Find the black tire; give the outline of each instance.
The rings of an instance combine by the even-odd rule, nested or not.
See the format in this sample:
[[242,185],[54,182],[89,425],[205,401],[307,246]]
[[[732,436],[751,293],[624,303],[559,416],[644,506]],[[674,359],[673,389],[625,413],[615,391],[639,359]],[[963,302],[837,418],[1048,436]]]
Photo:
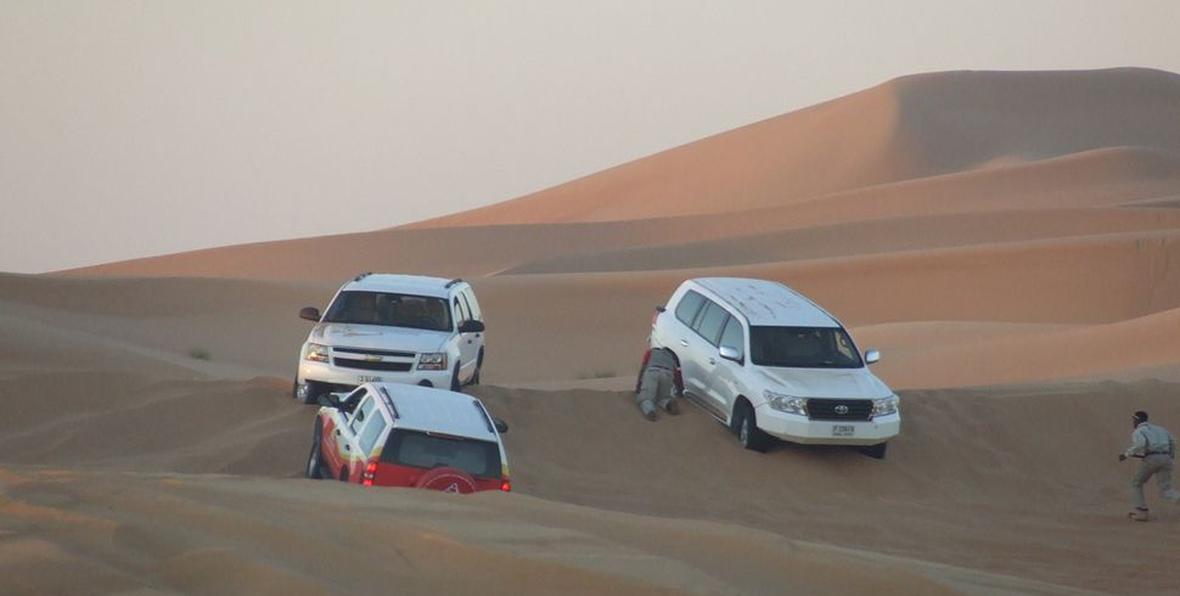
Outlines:
[[755,414],[752,407],[747,402],[742,402],[735,413],[735,426],[739,441],[743,448],[757,452],[764,452],[770,447],[771,437],[757,427]]
[[318,418],[314,428],[313,442],[305,471],[306,478],[317,479],[323,479],[325,475],[323,468],[322,458],[321,441],[322,423]]
[[471,385],[480,385],[482,366],[484,359],[484,350],[481,348],[477,358],[477,364],[474,375],[469,383]]
[[[307,381],[306,383],[308,388],[306,397],[300,401],[305,404],[317,404],[320,396],[327,392],[327,388],[324,384],[314,381]],[[298,392],[299,386],[297,380],[293,387],[292,397],[299,401]]]
[[457,362],[452,376],[452,377],[450,390],[454,392],[461,392],[462,386],[460,382],[459,373],[460,368]]
[[887,442],[874,445],[860,447],[859,449],[862,454],[875,459],[885,459],[887,448]]

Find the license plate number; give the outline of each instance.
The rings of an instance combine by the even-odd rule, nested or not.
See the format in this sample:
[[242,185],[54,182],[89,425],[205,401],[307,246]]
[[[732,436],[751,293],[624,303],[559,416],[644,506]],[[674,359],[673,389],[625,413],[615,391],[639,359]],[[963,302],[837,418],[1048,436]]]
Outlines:
[[851,425],[832,425],[832,436],[837,437],[850,437],[855,435],[855,427]]
[[358,376],[358,380],[360,383],[375,382],[381,382],[383,378],[376,376]]

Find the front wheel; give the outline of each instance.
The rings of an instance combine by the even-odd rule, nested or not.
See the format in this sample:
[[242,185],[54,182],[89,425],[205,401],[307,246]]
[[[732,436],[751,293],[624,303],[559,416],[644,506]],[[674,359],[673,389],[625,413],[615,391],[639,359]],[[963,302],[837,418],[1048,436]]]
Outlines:
[[736,424],[739,441],[743,448],[757,452],[764,452],[769,448],[771,437],[756,426],[756,415],[752,407],[744,402],[738,410]]
[[886,455],[887,443],[882,443],[874,445],[860,447],[859,450],[865,455],[875,459],[884,459]]
[[317,420],[312,445],[305,472],[307,478],[314,479],[320,479],[324,478],[321,447],[321,438],[320,438],[322,426],[319,420]]

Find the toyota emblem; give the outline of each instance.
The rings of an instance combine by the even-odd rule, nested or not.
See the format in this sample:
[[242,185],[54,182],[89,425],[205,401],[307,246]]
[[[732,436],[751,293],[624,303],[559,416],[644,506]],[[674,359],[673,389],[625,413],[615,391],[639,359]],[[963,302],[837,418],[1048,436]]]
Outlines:
[[841,404],[834,406],[834,412],[840,415],[845,415],[849,413],[849,406]]

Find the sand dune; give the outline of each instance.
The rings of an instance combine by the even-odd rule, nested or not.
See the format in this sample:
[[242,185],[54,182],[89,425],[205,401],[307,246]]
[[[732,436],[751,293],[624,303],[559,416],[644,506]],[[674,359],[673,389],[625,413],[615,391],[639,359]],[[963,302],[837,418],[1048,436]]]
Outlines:
[[1134,68],[1098,71],[1017,73],[1007,72],[940,73],[900,78],[875,88],[689,144],[519,199],[419,224],[432,227],[496,223],[530,223],[624,219],[664,216],[671,205],[682,213],[715,213],[775,206],[838,191],[957,172],[1002,160],[1030,161],[1108,147],[1147,147],[1180,154],[1180,75]]
[[[1152,379],[1180,377],[1180,349],[1171,332],[1180,324],[1180,76],[1141,68],[1100,71],[1023,73],[960,72],[913,76],[707,139],[506,203],[397,228],[165,255],[43,276],[0,275],[0,396],[9,407],[0,419],[0,567],[2,592],[364,593],[395,588],[406,593],[972,593],[1169,593],[1180,579],[1173,564],[1180,510],[1159,507],[1155,525],[1126,523],[1128,467],[1113,460],[1127,438],[1127,412],[1143,407],[1176,430],[1179,386]],[[365,270],[464,276],[475,286],[489,325],[484,385],[471,389],[512,425],[507,438],[517,494],[454,499],[404,490],[369,490],[296,478],[304,463],[313,412],[288,398],[297,350],[310,324],[295,317],[302,305],[323,306],[342,281]],[[885,350],[876,371],[903,395],[904,429],[882,462],[842,449],[784,446],[762,456],[743,452],[721,426],[696,409],[653,425],[638,418],[629,393],[654,311],[684,278],[701,275],[739,275],[781,280],[810,295],[848,324],[860,345]]]

